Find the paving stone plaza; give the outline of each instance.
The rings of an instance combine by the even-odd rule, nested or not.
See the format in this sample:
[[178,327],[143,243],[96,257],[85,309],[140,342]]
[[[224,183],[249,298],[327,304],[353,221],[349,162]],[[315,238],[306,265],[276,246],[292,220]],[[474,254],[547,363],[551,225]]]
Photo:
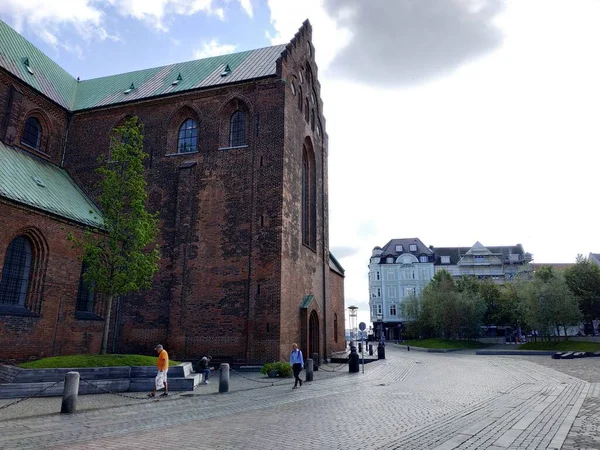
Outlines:
[[[548,356],[477,356],[470,352],[436,354],[411,351],[391,344],[386,347],[386,359],[367,364],[364,373],[349,374],[347,366],[329,365],[315,373],[315,381],[293,391],[293,379],[272,381],[257,373],[231,374],[229,394],[219,394],[217,376],[211,384],[198,386],[194,392],[181,393],[162,400],[150,400],[137,393],[125,397],[110,394],[80,396],[76,415],[60,415],[61,398],[34,398],[0,410],[0,448],[36,448],[103,449],[144,448],[211,449],[492,449],[600,449],[600,361],[597,357],[574,360],[553,360]],[[0,399],[0,408],[15,401]]]

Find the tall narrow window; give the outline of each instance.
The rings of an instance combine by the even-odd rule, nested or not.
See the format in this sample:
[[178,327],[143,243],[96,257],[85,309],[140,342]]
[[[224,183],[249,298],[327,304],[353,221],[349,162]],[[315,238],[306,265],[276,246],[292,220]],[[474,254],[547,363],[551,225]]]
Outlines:
[[82,264],[79,282],[79,286],[76,304],[76,312],[86,312],[93,313],[94,309],[95,295],[92,289],[85,285],[83,276],[87,268],[86,263]]
[[230,123],[230,147],[233,147],[246,145],[246,116],[244,112],[238,110],[231,116]]
[[197,147],[197,122],[190,118],[189,118],[184,121],[180,127],[179,131],[178,144],[178,153],[187,153],[196,151]]
[[309,117],[310,111],[308,98],[306,99],[305,100],[305,110],[304,108],[305,119],[308,124],[309,120]]
[[21,143],[38,150],[40,149],[42,129],[40,123],[36,117],[30,117],[26,120],[22,136]]
[[25,306],[32,263],[32,249],[29,241],[25,236],[20,236],[11,241],[7,249],[3,266],[2,275],[0,281],[0,305],[15,306]]
[[305,144],[303,150],[302,173],[302,196],[301,200],[302,204],[302,243],[313,249],[316,249],[316,182],[314,154],[310,145]]
[[334,315],[334,342],[338,343],[338,317],[336,312]]

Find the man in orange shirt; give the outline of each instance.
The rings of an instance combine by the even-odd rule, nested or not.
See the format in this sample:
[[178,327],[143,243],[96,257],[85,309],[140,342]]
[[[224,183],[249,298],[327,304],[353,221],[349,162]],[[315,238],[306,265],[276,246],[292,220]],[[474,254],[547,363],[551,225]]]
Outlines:
[[155,397],[156,391],[162,389],[164,386],[164,393],[159,396],[164,397],[168,396],[167,371],[168,373],[169,361],[168,354],[161,344],[159,344],[154,348],[158,355],[157,367],[158,371],[155,380],[155,387],[152,393],[147,396],[151,397]]

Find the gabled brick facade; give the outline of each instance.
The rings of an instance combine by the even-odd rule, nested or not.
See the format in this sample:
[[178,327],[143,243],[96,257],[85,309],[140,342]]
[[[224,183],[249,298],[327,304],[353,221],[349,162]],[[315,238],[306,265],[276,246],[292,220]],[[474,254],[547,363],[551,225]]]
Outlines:
[[[144,125],[144,150],[150,155],[146,162],[150,210],[160,212],[160,269],[150,290],[129,295],[116,302],[109,341],[117,352],[149,353],[157,342],[163,343],[173,358],[193,358],[206,353],[238,363],[258,363],[286,358],[293,341],[305,351],[327,356],[344,347],[343,273],[330,270],[327,189],[327,139],[310,26],[307,21],[277,60],[276,75],[85,110],[67,111],[0,69],[0,137],[6,144],[19,145],[15,140],[26,117],[36,110],[51,130],[41,156],[63,166],[84,191],[94,197],[97,158],[108,154],[111,130],[128,116],[137,115]],[[40,316],[25,319],[0,313],[0,359],[80,352],[95,352],[99,349],[102,321],[69,320],[52,322],[60,302],[64,317],[71,314],[77,291],[80,264],[66,240],[67,229],[82,229],[77,224],[59,225],[60,219],[45,216],[43,222],[33,217],[40,214],[30,208],[0,202],[0,215],[15,216],[11,236],[28,222],[37,223],[49,246],[48,272],[54,270],[54,248],[58,248],[70,275],[60,279],[60,294],[45,286]],[[198,122],[198,145],[196,153],[177,153],[179,126],[189,117]],[[235,111],[245,112],[247,145],[229,148],[230,118]],[[310,197],[303,207],[303,160],[310,157]],[[35,350],[53,327],[62,344],[46,350]],[[20,320],[29,322],[30,339],[17,339],[14,329]],[[306,295],[315,296],[307,316],[300,306]],[[0,238],[0,274],[8,240]],[[303,242],[304,226],[310,226],[311,241]],[[302,219],[309,210],[311,215],[306,223]]]

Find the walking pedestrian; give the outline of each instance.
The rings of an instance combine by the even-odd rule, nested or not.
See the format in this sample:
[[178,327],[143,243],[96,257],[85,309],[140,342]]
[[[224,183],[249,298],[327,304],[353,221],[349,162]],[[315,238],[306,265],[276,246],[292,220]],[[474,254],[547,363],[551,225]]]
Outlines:
[[159,344],[154,348],[158,355],[157,366],[157,374],[155,378],[155,387],[153,391],[148,396],[152,398],[155,397],[157,391],[164,388],[164,393],[161,394],[160,397],[164,397],[168,396],[168,390],[167,375],[169,364],[169,359],[168,354],[161,344]]
[[303,382],[300,378],[299,375],[302,370],[304,366],[304,362],[302,352],[298,347],[296,343],[292,343],[292,350],[290,356],[290,363],[292,366],[293,372],[295,379],[295,383],[293,389],[297,389],[298,382],[301,388]]

